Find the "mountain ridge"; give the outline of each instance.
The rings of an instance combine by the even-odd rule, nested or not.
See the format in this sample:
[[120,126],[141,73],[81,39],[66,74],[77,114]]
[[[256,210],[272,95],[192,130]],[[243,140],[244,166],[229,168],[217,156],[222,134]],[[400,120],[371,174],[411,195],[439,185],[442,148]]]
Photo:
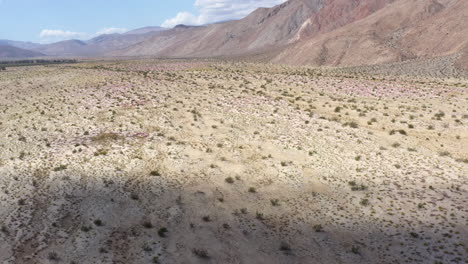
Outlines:
[[[468,9],[466,1],[448,0],[417,0],[413,1],[395,0],[290,0],[284,3],[271,8],[259,8],[243,19],[179,31],[172,29],[145,41],[107,55],[114,56],[198,57],[211,57],[215,56],[228,57],[260,55],[272,62],[303,65],[315,65],[348,66],[397,62],[417,58],[444,56],[461,52],[463,57],[468,31],[462,26],[468,23],[467,15]],[[459,60],[460,67],[466,67],[466,60]],[[444,32],[449,36],[441,36],[440,31]],[[432,31],[427,34],[426,29]]]
[[460,54],[455,66],[461,69],[468,69],[467,51],[468,41],[468,29],[464,25],[468,24],[468,1],[456,0],[416,0],[412,1],[398,0],[290,0],[270,8],[259,8],[242,19],[197,26],[178,25],[171,29],[156,27],[145,27],[118,34],[101,35],[86,41],[70,40],[44,45],[32,43],[13,43],[50,56],[123,57],[146,56],[169,58],[196,58],[217,57],[238,58],[257,57],[269,62],[299,65],[353,66],[392,63],[421,58],[430,58]]

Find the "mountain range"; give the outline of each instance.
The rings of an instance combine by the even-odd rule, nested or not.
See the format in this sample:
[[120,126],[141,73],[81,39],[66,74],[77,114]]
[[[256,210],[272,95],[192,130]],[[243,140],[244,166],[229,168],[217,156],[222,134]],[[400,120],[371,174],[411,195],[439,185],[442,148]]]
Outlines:
[[200,26],[190,26],[180,25],[170,29],[150,27],[135,30],[122,34],[102,35],[87,41],[70,40],[44,45],[30,43],[7,41],[0,41],[0,53],[7,44],[17,48],[31,50],[38,56],[43,54],[49,56],[132,56],[181,57],[193,58],[202,57],[241,57],[286,64],[309,65],[354,66],[407,61],[413,59],[455,56],[457,66],[467,70],[468,30],[468,1],[463,0],[290,0],[284,3],[271,8],[259,8],[243,19]]
[[16,47],[9,45],[0,45],[0,58],[14,58],[12,59],[21,58],[40,57],[45,55],[39,52],[24,49]]

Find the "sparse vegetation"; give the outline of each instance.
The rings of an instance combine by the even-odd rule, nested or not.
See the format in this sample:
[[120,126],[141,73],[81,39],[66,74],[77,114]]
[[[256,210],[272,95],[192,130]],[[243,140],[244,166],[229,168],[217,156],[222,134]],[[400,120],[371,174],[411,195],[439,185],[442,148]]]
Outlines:
[[[232,261],[273,263],[279,259],[293,263],[334,262],[336,257],[322,252],[324,247],[342,251],[342,262],[374,262],[405,263],[462,262],[467,257],[462,239],[468,235],[465,228],[467,151],[466,143],[467,127],[465,80],[445,77],[429,79],[397,75],[372,75],[358,67],[340,68],[319,68],[220,60],[147,59],[84,61],[78,64],[10,68],[0,74],[0,142],[1,240],[5,245],[0,258],[0,262],[13,259],[17,262],[104,263],[110,260],[129,262],[177,263],[179,258],[191,262],[222,263]],[[245,247],[260,251],[258,260],[242,251]],[[62,249],[71,245],[79,245],[70,252]],[[51,259],[48,252],[57,252]],[[446,74],[454,70],[448,66]]]

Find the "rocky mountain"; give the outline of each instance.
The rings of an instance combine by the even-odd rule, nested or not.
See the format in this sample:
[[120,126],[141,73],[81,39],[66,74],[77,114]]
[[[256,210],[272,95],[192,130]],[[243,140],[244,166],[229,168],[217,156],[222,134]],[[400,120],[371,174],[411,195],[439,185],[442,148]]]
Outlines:
[[7,45],[0,45],[0,58],[16,59],[17,58],[27,58],[44,56],[44,54],[34,51],[19,48]]
[[[331,65],[357,65],[404,61],[410,59],[443,56],[460,53],[462,56],[468,43],[468,1],[450,0],[424,0],[404,1],[400,0],[394,2],[364,18],[348,24],[336,30],[318,35],[301,37],[302,41],[297,41],[274,56],[273,61],[300,64]],[[465,66],[467,61],[461,61]]]
[[468,1],[459,0],[290,0],[272,8],[261,8],[255,11],[244,19],[198,27],[178,27],[163,32],[145,41],[119,51],[119,55],[148,55],[164,57],[251,56],[255,55],[274,62],[294,64],[302,64],[346,66],[404,61],[409,59],[460,54],[459,65],[465,67],[464,53],[466,49],[468,37]]

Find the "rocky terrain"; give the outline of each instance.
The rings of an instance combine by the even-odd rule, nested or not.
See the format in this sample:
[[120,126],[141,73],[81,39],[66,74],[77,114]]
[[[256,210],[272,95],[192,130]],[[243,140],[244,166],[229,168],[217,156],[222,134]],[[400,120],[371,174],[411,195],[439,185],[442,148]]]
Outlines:
[[468,82],[466,73],[457,68],[437,67],[445,70],[433,71],[433,65],[455,65],[460,56],[431,62],[414,60],[407,64],[338,68],[320,68],[209,60],[168,60],[98,61],[75,64],[8,68],[0,74],[0,263],[356,263],[468,263]]

